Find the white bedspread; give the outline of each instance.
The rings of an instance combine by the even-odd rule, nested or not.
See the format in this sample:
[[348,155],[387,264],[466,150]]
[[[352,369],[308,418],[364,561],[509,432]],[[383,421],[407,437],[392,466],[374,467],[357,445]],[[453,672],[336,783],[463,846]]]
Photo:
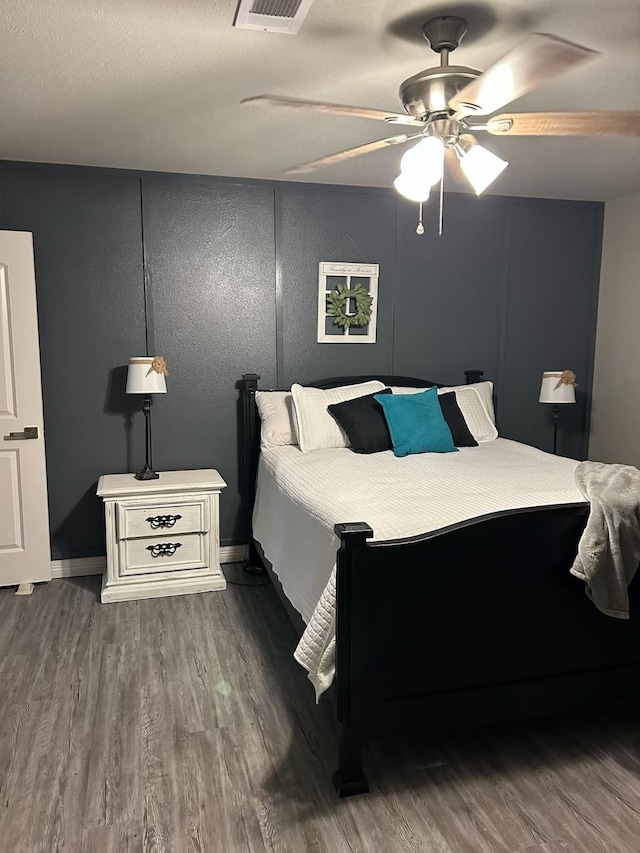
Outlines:
[[500,439],[455,453],[441,454],[427,453],[397,459],[391,451],[368,455],[357,454],[346,448],[302,453],[297,446],[277,447],[261,452],[252,531],[275,571],[290,602],[308,625],[294,655],[308,672],[318,697],[332,682],[334,669],[335,563],[339,541],[332,530],[335,523],[365,521],[373,528],[375,540],[397,539],[419,535],[486,514],[523,507],[585,502],[573,479],[577,461],[555,456],[510,440]]

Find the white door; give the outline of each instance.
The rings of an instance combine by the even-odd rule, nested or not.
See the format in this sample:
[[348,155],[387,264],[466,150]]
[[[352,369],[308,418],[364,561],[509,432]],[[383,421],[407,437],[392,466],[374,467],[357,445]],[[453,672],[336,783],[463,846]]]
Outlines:
[[50,551],[39,349],[32,234],[24,232],[0,231],[0,586],[47,580],[51,579]]

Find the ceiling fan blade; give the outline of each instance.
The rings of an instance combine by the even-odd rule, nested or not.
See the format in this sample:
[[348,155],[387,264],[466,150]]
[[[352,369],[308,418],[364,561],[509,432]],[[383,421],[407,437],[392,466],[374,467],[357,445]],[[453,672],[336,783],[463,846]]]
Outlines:
[[340,163],[352,158],[378,150],[386,147],[404,143],[421,136],[423,134],[411,135],[402,135],[375,141],[339,152],[287,169],[287,174],[300,174],[310,172],[322,167],[333,165]]
[[449,106],[461,115],[479,114],[484,115],[491,113],[527,93],[558,74],[590,58],[595,57],[598,53],[580,45],[546,34],[534,33],[510,51],[482,74],[459,91],[449,102]]
[[386,123],[425,127],[423,122],[411,116],[369,108],[362,108],[330,103],[304,100],[282,96],[264,94],[259,96],[243,99],[240,104],[263,104],[267,106],[284,107],[308,110],[332,114],[386,121]]
[[640,136],[640,112],[622,111],[605,111],[601,112],[554,112],[507,114],[495,116],[487,121],[486,130],[495,135],[531,136]]

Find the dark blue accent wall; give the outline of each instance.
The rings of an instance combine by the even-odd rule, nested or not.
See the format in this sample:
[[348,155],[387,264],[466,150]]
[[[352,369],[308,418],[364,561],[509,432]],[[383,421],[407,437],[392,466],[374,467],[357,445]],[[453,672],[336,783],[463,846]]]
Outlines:
[[[276,215],[279,224],[276,249],[281,275],[282,330],[279,351],[279,381],[284,386],[321,377],[381,372],[388,373],[393,361],[395,285],[396,201],[391,193],[301,186],[277,190],[276,196]],[[317,343],[317,311],[318,261],[325,260],[358,262],[365,260],[380,265],[378,304],[377,339],[375,344],[350,345]]]
[[[247,520],[241,517],[238,490],[238,411],[236,382],[243,372],[260,372],[265,388],[328,376],[382,372],[411,374],[450,384],[464,381],[463,370],[480,367],[495,384],[500,434],[550,450],[552,439],[551,410],[536,402],[542,370],[572,368],[579,376],[578,403],[562,411],[559,452],[579,458],[586,454],[604,205],[596,203],[449,194],[445,199],[443,236],[437,234],[437,202],[425,205],[425,236],[416,236],[417,207],[399,199],[394,191],[7,163],[0,165],[0,228],[34,233],[53,558],[104,554],[103,508],[94,491],[100,473],[138,470],[144,453],[140,402],[123,395],[127,358],[145,353],[143,255],[146,251],[148,275],[148,329],[150,352],[165,355],[171,372],[168,395],[154,398],[154,462],[158,469],[217,467],[229,484],[221,503],[221,536],[223,545],[247,540]],[[316,343],[317,262],[329,259],[380,263],[377,343],[358,346]]]
[[394,367],[401,373],[435,376],[437,381],[452,385],[464,382],[464,369],[475,368],[484,370],[486,379],[497,380],[498,375],[505,240],[510,202],[504,198],[488,197],[481,199],[464,195],[451,195],[446,198],[443,233],[438,236],[437,203],[429,209],[425,218],[425,235],[416,235],[416,205],[399,204],[396,234],[397,247]]

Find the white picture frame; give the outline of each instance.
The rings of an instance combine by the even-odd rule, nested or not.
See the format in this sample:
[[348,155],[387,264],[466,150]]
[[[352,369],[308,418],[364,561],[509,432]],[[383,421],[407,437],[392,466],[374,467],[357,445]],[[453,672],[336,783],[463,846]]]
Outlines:
[[[327,262],[320,262],[318,280],[318,311],[317,342],[322,343],[376,343],[379,264]],[[349,286],[360,282],[373,298],[370,321],[366,326],[342,328],[333,322],[334,318],[327,313],[327,297],[341,282]],[[353,313],[348,308],[347,313]]]

